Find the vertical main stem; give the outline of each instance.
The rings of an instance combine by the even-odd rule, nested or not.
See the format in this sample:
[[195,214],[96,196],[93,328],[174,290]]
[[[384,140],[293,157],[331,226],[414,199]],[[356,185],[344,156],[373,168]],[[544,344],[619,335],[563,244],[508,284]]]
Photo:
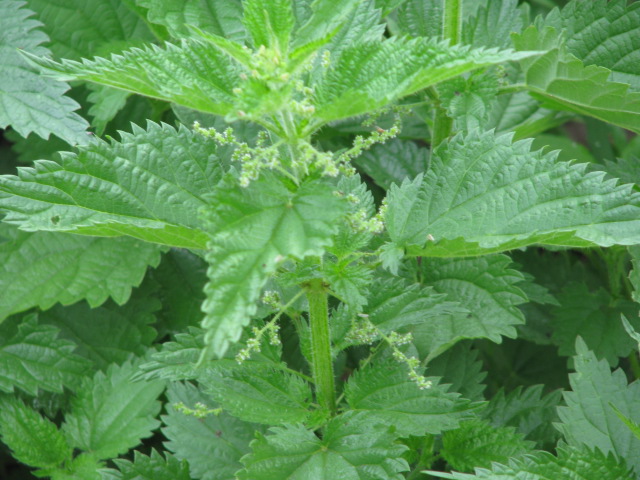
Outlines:
[[317,400],[322,407],[333,413],[336,409],[335,400],[335,390],[333,366],[331,352],[330,336],[328,312],[328,294],[322,279],[312,279],[307,289],[307,297],[309,305],[309,314],[311,337],[312,361],[312,373],[316,388]]
[[450,44],[453,45],[460,43],[461,36],[462,16],[462,0],[445,0],[445,4],[443,24],[443,33],[444,39],[450,40]]
[[[462,0],[445,0],[445,6],[443,20],[443,38],[449,40],[451,45],[459,44],[461,37],[462,13]],[[431,143],[432,150],[445,140],[451,136],[453,125],[452,119],[448,116],[446,111],[442,106],[438,105],[435,112]]]

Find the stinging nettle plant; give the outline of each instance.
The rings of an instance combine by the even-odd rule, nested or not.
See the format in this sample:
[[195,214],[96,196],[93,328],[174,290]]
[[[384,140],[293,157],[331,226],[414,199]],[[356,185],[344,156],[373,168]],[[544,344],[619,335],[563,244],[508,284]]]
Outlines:
[[274,480],[289,479],[640,479],[640,394],[639,329],[640,195],[636,184],[640,167],[640,3],[615,0],[530,1],[392,0],[72,0],[67,6],[42,0],[0,1],[0,128],[5,128],[0,196],[0,398],[0,435],[6,447],[5,475],[19,463],[37,477],[60,479]]

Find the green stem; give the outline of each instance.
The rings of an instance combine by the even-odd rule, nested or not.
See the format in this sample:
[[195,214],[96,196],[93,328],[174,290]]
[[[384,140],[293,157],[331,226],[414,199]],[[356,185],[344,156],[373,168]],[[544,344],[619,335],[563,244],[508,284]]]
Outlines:
[[328,293],[322,279],[313,279],[308,284],[306,293],[309,305],[309,316],[311,337],[312,361],[312,373],[316,389],[317,402],[325,409],[332,413],[336,411],[334,375],[331,351],[328,311]]
[[[462,12],[462,0],[445,0],[445,6],[443,18],[443,36],[445,40],[449,40],[451,45],[455,45],[459,43],[461,38]],[[453,121],[447,114],[446,109],[439,105],[436,105],[431,142],[431,146],[432,150],[436,147],[443,141],[450,137],[453,129]]]
[[462,0],[445,0],[445,6],[443,24],[443,34],[445,41],[447,38],[452,46],[460,43],[462,19]]
[[628,358],[630,363],[632,374],[633,374],[635,379],[640,379],[640,361],[638,357],[638,353],[634,350],[629,356]]
[[527,87],[526,84],[521,83],[518,83],[514,84],[506,85],[499,87],[498,91],[498,95],[518,93],[520,92],[527,91]]

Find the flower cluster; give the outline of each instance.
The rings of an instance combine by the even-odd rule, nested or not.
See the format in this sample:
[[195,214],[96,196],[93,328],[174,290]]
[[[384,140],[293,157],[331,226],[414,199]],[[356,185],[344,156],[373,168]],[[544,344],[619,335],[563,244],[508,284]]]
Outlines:
[[420,363],[419,359],[413,356],[408,356],[397,347],[410,343],[412,341],[412,337],[411,333],[401,335],[396,332],[392,332],[389,336],[385,338],[385,339],[392,349],[393,353],[392,354],[393,358],[399,362],[406,364],[409,369],[409,378],[416,383],[419,389],[424,390],[432,387],[432,382],[422,375],[417,372],[420,367]]
[[281,298],[279,292],[270,290],[266,290],[263,294],[261,301],[266,305],[278,310],[282,308]]
[[376,126],[369,136],[366,137],[362,135],[356,136],[352,147],[338,155],[335,161],[338,165],[345,165],[362,154],[365,151],[373,147],[374,145],[384,143],[389,140],[396,137],[400,133],[401,125],[399,117],[397,117],[397,121],[388,129],[383,129]]
[[345,340],[349,343],[354,345],[363,344],[371,344],[379,338],[379,331],[368,319],[368,315],[364,314],[358,314],[358,320],[353,324],[351,330],[346,334]]
[[279,335],[280,326],[276,322],[279,317],[276,317],[261,328],[255,327],[252,328],[252,332],[253,336],[249,339],[247,341],[244,348],[237,353],[235,359],[240,364],[249,359],[253,353],[259,353],[261,350],[261,344],[262,338],[265,334],[268,336],[270,344],[276,346],[281,345],[281,341]]
[[222,412],[222,408],[211,409],[201,402],[198,402],[195,404],[193,409],[188,407],[182,402],[177,403],[173,404],[174,409],[186,415],[193,416],[197,418],[204,418],[207,416],[212,414],[216,416]]
[[212,139],[220,146],[234,146],[235,148],[231,156],[231,160],[240,163],[241,169],[239,182],[242,187],[247,187],[251,181],[256,180],[263,169],[281,169],[280,154],[278,150],[278,145],[266,145],[267,141],[266,132],[259,134],[256,147],[252,147],[245,142],[239,141],[235,136],[232,129],[228,128],[222,133],[214,128],[204,128],[196,121],[193,126],[195,132]]
[[420,368],[420,363],[419,359],[413,356],[408,356],[399,348],[412,342],[412,333],[400,334],[394,331],[387,335],[380,331],[374,324],[370,322],[367,314],[358,314],[358,319],[354,323],[346,338],[348,342],[355,345],[360,344],[371,344],[379,338],[382,338],[389,346],[392,350],[392,355],[395,360],[406,365],[409,370],[408,376],[412,381],[416,383],[419,389],[424,390],[432,387],[432,382],[418,372]]
[[237,353],[235,358],[237,363],[241,364],[245,361],[249,359],[253,353],[259,353],[261,350],[261,338],[263,334],[259,328],[253,326],[252,331],[254,336],[247,340],[245,348],[244,348]]
[[384,229],[384,222],[379,214],[370,217],[365,209],[360,209],[347,217],[347,221],[353,230],[359,232],[368,232],[372,234],[380,234]]

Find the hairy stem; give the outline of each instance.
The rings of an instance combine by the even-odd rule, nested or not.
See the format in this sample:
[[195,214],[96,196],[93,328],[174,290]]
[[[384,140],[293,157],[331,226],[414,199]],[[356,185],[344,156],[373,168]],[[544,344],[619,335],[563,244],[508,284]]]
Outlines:
[[453,45],[460,43],[462,18],[462,0],[446,0],[445,4],[443,24],[443,34],[444,38],[450,40],[450,44]]
[[[445,41],[447,38],[452,46],[460,42],[462,17],[462,0],[445,0],[445,6],[443,20],[443,34]],[[441,105],[436,105],[431,142],[431,148],[433,149],[446,139],[451,136],[453,125],[453,121],[447,114],[446,110]]]
[[322,279],[314,279],[309,282],[307,289],[307,297],[309,304],[309,316],[311,336],[312,362],[312,373],[315,384],[317,400],[320,405],[332,413],[336,411],[334,375],[331,352],[328,312],[328,293]]

